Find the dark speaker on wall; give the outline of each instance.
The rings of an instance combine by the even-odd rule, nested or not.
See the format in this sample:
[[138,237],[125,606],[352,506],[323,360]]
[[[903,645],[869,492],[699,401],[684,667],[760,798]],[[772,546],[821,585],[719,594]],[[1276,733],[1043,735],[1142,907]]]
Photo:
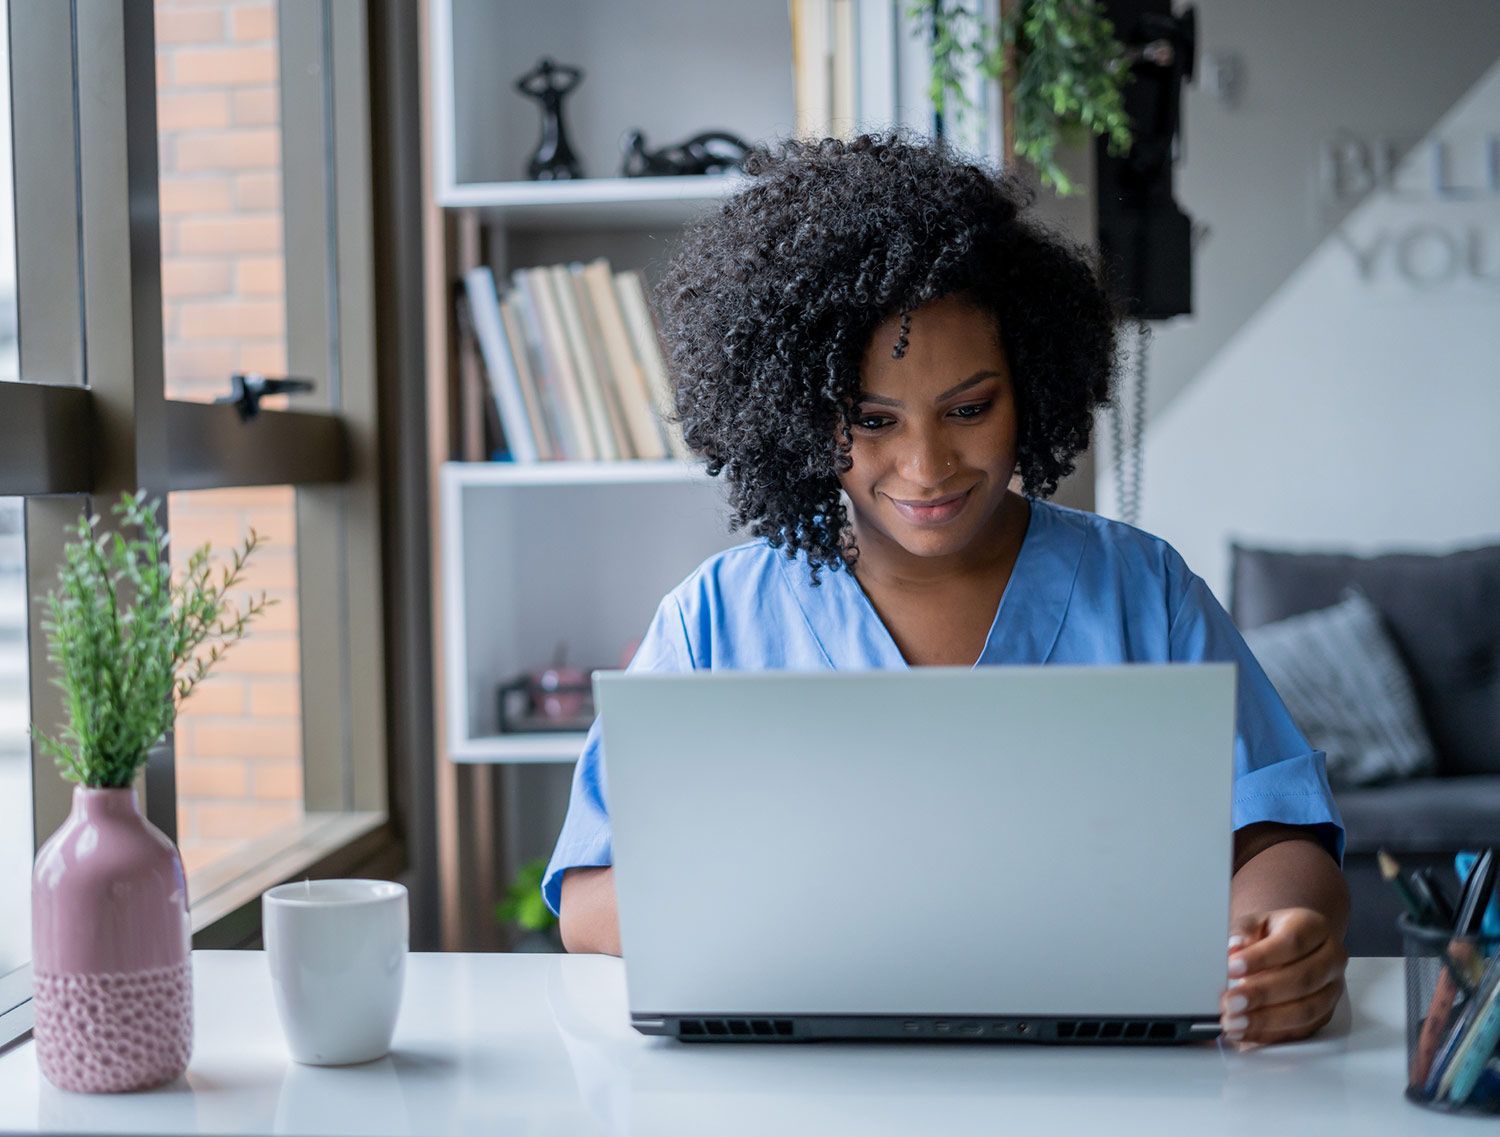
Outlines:
[[1104,139],[1096,143],[1098,238],[1108,279],[1126,315],[1143,320],[1160,320],[1192,312],[1192,222],[1173,199],[1173,163],[1181,151],[1181,87],[1193,75],[1196,46],[1195,12],[1190,8],[1174,14],[1170,0],[1104,0],[1117,36],[1132,54],[1132,79],[1123,92],[1134,140],[1127,154],[1111,155]]

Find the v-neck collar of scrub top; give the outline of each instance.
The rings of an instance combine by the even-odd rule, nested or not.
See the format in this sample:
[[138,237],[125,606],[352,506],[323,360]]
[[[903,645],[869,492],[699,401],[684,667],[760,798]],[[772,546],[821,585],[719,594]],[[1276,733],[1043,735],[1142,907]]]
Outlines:
[[[1004,664],[1038,664],[1046,662],[1062,628],[1086,542],[1086,527],[1064,509],[1029,497],[1030,513],[1027,530],[981,653],[973,666]],[[909,666],[862,587],[848,570],[825,571],[815,587],[805,561],[779,558],[783,574],[827,663],[835,669],[903,669]]]

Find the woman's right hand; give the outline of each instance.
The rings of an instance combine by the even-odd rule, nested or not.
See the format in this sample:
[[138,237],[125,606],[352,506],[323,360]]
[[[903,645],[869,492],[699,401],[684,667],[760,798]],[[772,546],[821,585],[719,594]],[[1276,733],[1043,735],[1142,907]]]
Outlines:
[[619,956],[621,952],[618,917],[612,866],[571,868],[563,874],[560,895],[560,932],[565,949],[571,953],[595,953]]

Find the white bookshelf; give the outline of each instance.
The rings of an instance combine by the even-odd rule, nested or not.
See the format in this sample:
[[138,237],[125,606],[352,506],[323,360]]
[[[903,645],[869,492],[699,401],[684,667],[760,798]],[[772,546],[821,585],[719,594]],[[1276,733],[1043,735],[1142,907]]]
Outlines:
[[[622,178],[621,142],[633,128],[643,131],[648,150],[674,144],[705,130],[731,131],[753,145],[789,136],[794,128],[792,29],[785,0],[427,0],[432,196],[453,215],[455,240],[442,253],[449,288],[482,261],[506,285],[515,269],[607,257],[616,270],[639,270],[650,287],[658,281],[686,222],[716,206],[743,184],[743,176]],[[468,765],[460,784],[476,794],[443,822],[475,836],[489,832],[487,786],[501,809],[493,830],[507,872],[551,851],[567,807],[570,768],[582,750],[583,734],[499,734],[496,698],[500,684],[549,663],[557,641],[568,642],[570,663],[583,669],[617,666],[651,619],[661,598],[708,556],[741,540],[727,531],[722,485],[680,462],[449,464],[439,478],[441,708],[446,759]],[[861,127],[931,124],[924,45],[906,32],[901,12],[908,0],[829,0],[854,6],[857,35],[857,113]],[[512,86],[544,56],[583,68],[584,80],[564,103],[565,126],[586,178],[534,183],[525,174],[540,133],[539,107]],[[480,865],[490,853],[477,847],[459,855]]]
[[[608,257],[616,270],[640,270],[649,286],[657,283],[685,223],[717,206],[744,183],[742,176],[628,178],[620,176],[622,138],[637,128],[653,150],[706,130],[732,131],[754,146],[794,133],[793,46],[788,4],[779,0],[426,0],[432,201],[450,211],[452,239],[433,243],[450,289],[483,259],[503,288],[515,269]],[[692,466],[674,462],[448,463],[438,481],[442,756],[467,768],[442,771],[458,798],[437,819],[454,830],[440,845],[454,884],[444,897],[456,912],[494,897],[480,891],[496,846],[506,874],[552,849],[567,808],[570,769],[582,751],[583,733],[500,734],[497,695],[500,685],[549,663],[558,642],[569,644],[568,663],[585,670],[615,667],[645,631],[661,599],[703,560],[743,538],[728,531],[722,485]],[[853,6],[855,53],[854,129],[932,128],[930,42],[912,33],[905,0],[829,0]],[[563,104],[567,133],[587,177],[563,182],[531,182],[525,168],[540,136],[540,110],[512,85],[544,56],[583,68],[585,79]],[[999,115],[993,115],[982,143],[998,154]],[[448,392],[449,369],[440,367],[427,381]],[[993,19],[1001,0],[976,0]],[[440,329],[450,354],[460,348]]]
[[[787,4],[720,0],[428,0],[434,196],[439,205],[479,219],[486,259],[502,285],[514,269],[608,256],[616,269],[640,269],[650,283],[657,278],[684,223],[737,190],[743,176],[619,177],[623,137],[639,128],[652,149],[709,129],[733,131],[752,144],[788,136],[794,129],[792,32]],[[499,734],[496,689],[501,683],[547,664],[558,641],[569,644],[569,663],[586,669],[617,666],[626,647],[643,633],[661,597],[707,556],[739,540],[727,532],[721,486],[691,466],[672,462],[561,463],[448,463],[442,471],[440,513],[445,721],[448,757],[463,763],[565,764],[578,758],[582,734]],[[901,0],[848,0],[855,5],[859,84],[856,113],[864,127],[929,123],[924,46],[904,30]],[[584,80],[564,101],[565,128],[587,178],[534,183],[524,173],[541,131],[538,106],[513,86],[543,56],[584,69]]]
[[[638,128],[652,149],[708,129],[731,130],[753,144],[793,130],[791,30],[786,4],[747,4],[740,0],[632,0],[627,5],[608,0],[429,0],[434,192],[438,205],[475,214],[483,225],[488,262],[503,285],[513,269],[607,255],[617,269],[636,268],[655,278],[684,222],[735,191],[742,176],[620,177],[621,140]],[[589,670],[620,665],[626,648],[644,632],[662,596],[709,555],[738,541],[728,530],[720,485],[683,462],[448,463],[442,470],[440,512],[445,733],[449,759],[462,763],[563,764],[577,760],[583,734],[499,734],[496,690],[502,683],[548,664],[559,641],[568,644],[568,663]],[[538,104],[514,90],[514,81],[544,56],[583,68],[584,80],[563,102],[568,137],[588,177],[573,181],[533,182],[524,173],[541,131]]]
[[661,598],[710,555],[741,540],[728,530],[722,486],[695,467],[669,462],[556,463],[446,463],[442,469],[440,517],[447,757],[462,763],[573,763],[581,749],[583,734],[500,734],[496,691],[505,682],[548,664],[559,641],[567,643],[569,664],[588,670],[621,666],[632,643],[644,633]]

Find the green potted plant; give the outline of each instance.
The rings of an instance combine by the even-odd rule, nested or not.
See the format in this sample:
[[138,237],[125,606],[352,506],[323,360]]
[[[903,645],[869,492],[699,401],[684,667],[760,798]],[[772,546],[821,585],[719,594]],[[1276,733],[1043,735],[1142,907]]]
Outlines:
[[1036,168],[1042,181],[1064,197],[1077,191],[1056,158],[1059,145],[1098,136],[1108,139],[1111,153],[1123,154],[1131,148],[1132,136],[1122,92],[1130,77],[1130,58],[1098,0],[1015,0],[994,28],[976,10],[954,0],[911,0],[906,11],[916,30],[931,37],[933,62],[928,94],[939,116],[951,112],[957,120],[975,109],[962,84],[966,66],[1002,84],[1010,100],[1013,117],[1012,149]]
[[80,517],[53,590],[45,598],[48,653],[66,701],[67,719],[56,736],[32,727],[39,746],[55,759],[64,778],[75,783],[70,816],[37,854],[32,880],[34,1033],[40,1070],[58,1088],[84,1092],[117,1092],[149,1088],[176,1078],[186,1068],[192,1045],[190,930],[186,884],[180,856],[171,841],[141,814],[133,785],[150,752],[171,728],[177,709],[270,602],[262,595],[241,608],[231,599],[261,538],[253,532],[219,569],[206,545],[194,551],[175,582],[155,503],[129,493],[111,509],[117,524],[108,532],[97,517]]
[[496,904],[494,913],[496,921],[518,933],[515,950],[539,952],[557,951],[561,949],[557,918],[546,905],[541,893],[541,886],[547,864],[546,858],[537,858],[527,862],[520,867],[501,901]]

